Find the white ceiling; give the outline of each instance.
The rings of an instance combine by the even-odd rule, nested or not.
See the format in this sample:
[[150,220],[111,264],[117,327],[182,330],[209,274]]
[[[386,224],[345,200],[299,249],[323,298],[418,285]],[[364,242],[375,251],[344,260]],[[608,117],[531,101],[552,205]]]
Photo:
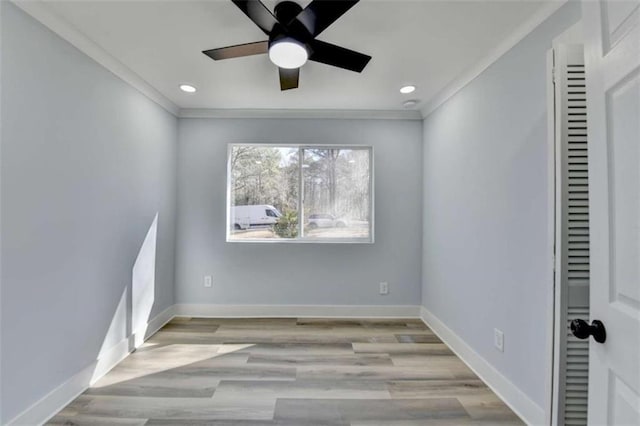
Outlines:
[[[373,59],[361,74],[308,61],[301,71],[299,89],[280,92],[277,69],[265,55],[214,62],[202,54],[202,50],[266,39],[265,35],[229,0],[192,1],[188,0],[154,1],[69,1],[47,0],[46,5],[53,13],[89,38],[181,108],[248,109],[324,109],[401,110],[403,100],[420,99],[419,108],[441,91],[446,85],[493,52],[498,46],[549,2],[516,0],[500,1],[363,0],[319,36],[323,40],[371,55]],[[177,86],[185,81],[199,88],[196,94],[184,94]],[[419,89],[411,95],[401,95],[397,89],[407,83],[415,84]],[[265,4],[272,10],[277,0],[264,0]],[[300,5],[305,6],[310,0],[303,0]]]

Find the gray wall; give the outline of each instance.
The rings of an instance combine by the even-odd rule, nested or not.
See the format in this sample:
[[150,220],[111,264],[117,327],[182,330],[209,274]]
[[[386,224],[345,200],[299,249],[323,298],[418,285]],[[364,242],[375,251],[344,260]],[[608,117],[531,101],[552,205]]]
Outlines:
[[[178,192],[178,228],[176,274],[176,303],[255,304],[418,305],[420,300],[421,200],[422,121],[372,120],[241,119],[181,119],[179,123]],[[297,244],[275,243],[225,243],[227,143],[273,143],[364,144],[374,146],[375,182],[375,244]],[[382,281],[389,281],[390,293],[387,297],[378,295],[378,283]],[[203,288],[203,277],[206,273],[213,275],[213,288]]]
[[132,268],[154,218],[158,214],[157,243],[155,264],[155,299],[151,317],[173,304],[176,142],[178,120],[9,3],[2,0],[2,66],[1,70],[2,148],[1,172],[2,348],[2,423],[9,420],[94,361],[101,350],[129,334],[118,317],[106,337],[121,297],[125,295],[127,315],[131,315]]
[[[548,215],[551,207],[548,202],[546,64],[546,55],[553,38],[580,19],[580,5],[573,1],[562,8],[466,87],[427,118],[424,124],[424,178],[423,305],[539,405],[544,408],[546,402],[545,387],[549,333],[547,329],[551,253],[548,249]],[[504,354],[493,348],[493,330],[495,326],[505,332]]]

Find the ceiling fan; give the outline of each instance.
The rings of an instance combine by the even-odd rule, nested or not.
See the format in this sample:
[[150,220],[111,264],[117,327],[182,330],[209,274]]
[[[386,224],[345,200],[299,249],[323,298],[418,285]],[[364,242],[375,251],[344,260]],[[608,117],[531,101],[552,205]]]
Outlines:
[[204,54],[215,60],[227,59],[268,53],[271,61],[279,67],[279,72],[281,91],[298,88],[300,67],[310,60],[357,72],[361,72],[370,60],[370,56],[315,39],[316,37],[356,4],[360,0],[314,0],[304,9],[295,2],[286,0],[280,2],[275,6],[273,15],[260,0],[231,0],[243,12],[268,36],[268,40],[202,51]]

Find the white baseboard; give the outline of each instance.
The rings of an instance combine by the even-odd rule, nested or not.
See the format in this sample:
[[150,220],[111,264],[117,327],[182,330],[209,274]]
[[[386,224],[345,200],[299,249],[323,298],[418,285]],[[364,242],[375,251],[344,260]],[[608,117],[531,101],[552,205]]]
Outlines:
[[[68,380],[50,392],[38,401],[7,423],[7,425],[19,425],[30,426],[43,424],[87,389],[91,384],[100,379],[128,355],[136,347],[135,342],[139,338],[134,334],[120,341],[94,361],[73,376]],[[143,340],[149,337],[173,318],[174,304],[149,321]]]
[[242,317],[246,318],[257,317],[317,317],[340,318],[364,318],[368,317],[379,318],[415,318],[419,316],[420,307],[413,305],[398,305],[394,306],[372,305],[226,305],[204,304],[176,304],[174,312],[175,316],[198,317]]
[[145,341],[159,330],[166,324],[174,318],[175,314],[175,305],[171,305],[163,311],[150,320],[147,324],[145,330],[141,330],[137,332],[134,332],[133,339],[133,343],[135,348],[139,347]]
[[121,340],[104,353],[100,354],[97,360],[92,363],[89,367],[93,367],[93,370],[89,385],[93,384],[111,370],[116,365],[124,359],[132,350],[135,347],[134,342],[134,337],[133,335]]
[[145,341],[154,334],[175,317],[175,305],[171,305],[148,322],[146,332],[143,337]]
[[543,425],[547,423],[544,409],[534,402],[516,386],[504,376],[439,319],[425,308],[420,307],[420,318],[450,348],[468,366],[525,422],[530,425]]
[[7,425],[22,425],[27,426],[40,425],[44,423],[84,391],[88,386],[92,379],[97,362],[95,361],[70,378],[70,379],[59,386],[7,423]]

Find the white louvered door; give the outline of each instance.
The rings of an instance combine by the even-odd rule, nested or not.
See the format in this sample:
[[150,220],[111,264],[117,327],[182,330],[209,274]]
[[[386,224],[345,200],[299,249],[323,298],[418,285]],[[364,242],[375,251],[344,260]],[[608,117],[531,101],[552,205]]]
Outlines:
[[579,45],[560,45],[554,51],[556,169],[556,233],[558,237],[556,243],[556,279],[558,307],[556,313],[559,329],[556,335],[556,363],[557,368],[555,390],[554,424],[572,426],[587,425],[588,387],[588,341],[575,338],[571,333],[569,325],[572,320],[589,317],[589,196],[586,95],[583,46]]

